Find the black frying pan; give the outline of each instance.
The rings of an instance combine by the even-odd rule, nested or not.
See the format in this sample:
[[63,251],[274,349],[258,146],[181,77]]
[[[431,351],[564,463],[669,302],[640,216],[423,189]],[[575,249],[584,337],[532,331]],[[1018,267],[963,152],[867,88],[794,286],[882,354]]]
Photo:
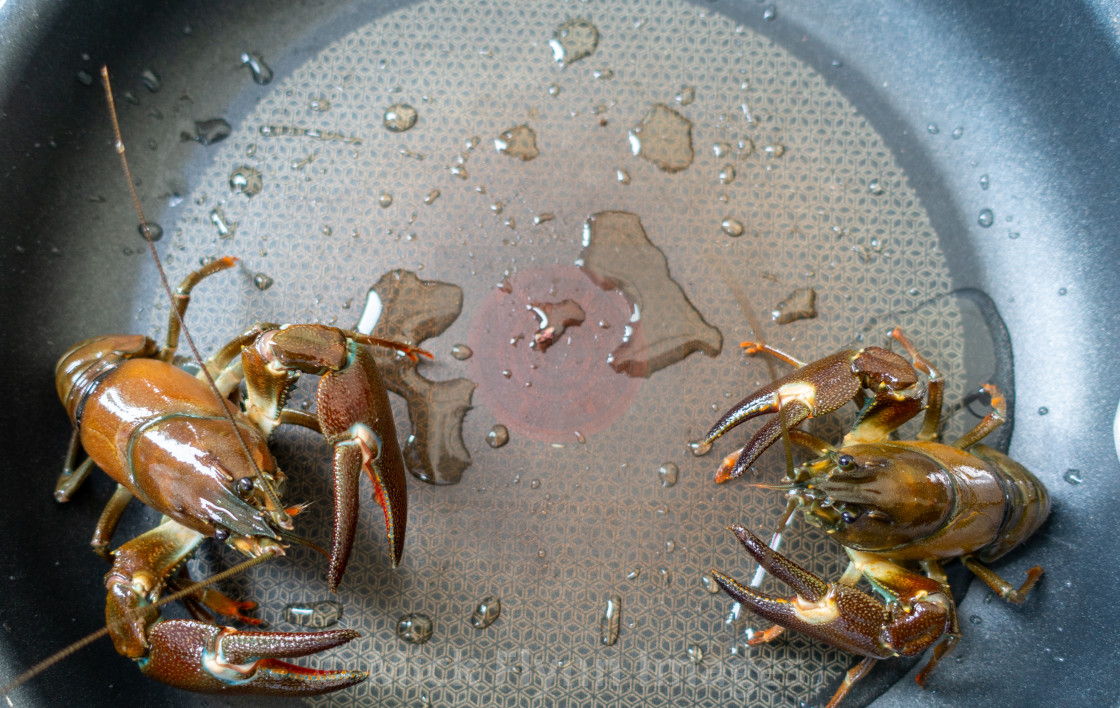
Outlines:
[[[1011,578],[1038,562],[1048,574],[1023,609],[983,602],[988,591],[974,583],[964,600],[967,640],[924,692],[886,668],[848,700],[881,706],[1115,704],[1120,612],[1112,596],[1119,582],[1112,542],[1120,522],[1115,420],[1120,391],[1115,342],[1120,331],[1120,246],[1115,233],[1120,211],[1120,67],[1115,3],[915,2],[894,3],[782,1],[769,21],[755,2],[699,3],[763,33],[824,74],[883,134],[931,217],[957,288],[977,288],[989,294],[1007,327],[1014,354],[1016,421],[1010,452],[1049,482],[1056,502],[1052,519],[1029,545],[1000,564]],[[120,256],[120,244],[135,246],[130,205],[117,191],[93,222],[85,186],[120,182],[109,142],[101,95],[74,78],[104,63],[133,76],[157,56],[173,91],[190,92],[193,115],[243,116],[252,106],[239,84],[212,78],[228,75],[229,46],[263,53],[281,78],[295,70],[332,35],[391,10],[392,3],[355,3],[332,9],[280,0],[242,5],[206,1],[184,4],[9,2],[0,4],[0,195],[0,267],[4,466],[0,577],[0,681],[96,626],[103,612],[102,563],[84,548],[111,483],[96,474],[87,491],[63,509],[49,495],[70,431],[50,383],[54,360],[73,341],[99,332],[144,331],[155,280],[150,262]],[[18,704],[112,703],[141,697],[159,704],[203,704],[210,699],[171,690],[146,680],[104,642],[69,659],[13,696]],[[157,159],[134,146],[134,171],[145,180],[191,188],[188,176],[206,157],[167,136]],[[962,140],[925,140],[930,122],[947,132],[961,125]],[[992,207],[1001,221],[987,230],[975,224],[980,208]],[[138,513],[128,518],[120,534],[139,531],[147,518]],[[992,192],[980,192],[978,175],[992,174]],[[132,133],[129,145],[142,146],[152,136]],[[1073,469],[1080,484],[1061,480]]]

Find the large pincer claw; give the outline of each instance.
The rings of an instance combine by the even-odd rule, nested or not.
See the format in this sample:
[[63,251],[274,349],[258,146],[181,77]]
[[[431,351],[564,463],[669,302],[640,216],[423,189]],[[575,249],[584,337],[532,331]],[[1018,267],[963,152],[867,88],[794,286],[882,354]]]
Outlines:
[[237,630],[192,620],[165,620],[152,626],[149,634],[150,652],[139,661],[143,674],[180,689],[209,693],[240,693],[257,695],[310,696],[342,689],[368,679],[368,672],[347,670],[327,671],[298,666],[279,660],[313,654],[345,643],[359,636],[358,632],[351,630],[297,633],[278,633]]
[[323,375],[317,393],[317,409],[321,431],[328,443],[334,445],[334,495],[335,515],[328,583],[332,590],[337,588],[347,564],[357,525],[358,509],[358,485],[362,470],[367,473],[373,485],[375,498],[384,511],[387,537],[394,567],[399,563],[403,550],[407,520],[407,500],[405,467],[397,439],[393,415],[383,380],[366,346],[350,340],[348,364],[343,368]]
[[759,389],[727,411],[710,430],[700,444],[708,444],[737,426],[759,415],[781,411],[781,418],[775,418],[763,425],[743,448],[727,458],[717,472],[716,481],[721,483],[740,476],[773,444],[781,437],[783,427],[790,430],[808,419],[830,413],[855,398],[865,388],[871,390],[877,397],[911,389],[917,384],[917,377],[912,366],[904,359],[891,351],[877,347],[842,351],[805,365],[772,347],[744,341],[743,346],[747,352],[766,352],[799,366],[796,370]]
[[798,631],[850,652],[881,659],[892,656],[896,653],[880,644],[880,630],[890,620],[886,608],[874,598],[853,587],[837,583],[830,584],[770,548],[746,527],[737,524],[730,527],[747,550],[766,571],[790,587],[795,593],[794,597],[784,598],[756,592],[727,575],[713,570],[712,575],[724,592],[756,614],[778,625]]

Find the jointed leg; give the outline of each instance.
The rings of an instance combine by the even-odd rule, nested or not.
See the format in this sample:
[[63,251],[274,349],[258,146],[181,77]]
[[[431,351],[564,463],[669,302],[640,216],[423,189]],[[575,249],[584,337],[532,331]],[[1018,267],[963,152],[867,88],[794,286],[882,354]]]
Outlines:
[[973,428],[952,444],[954,448],[967,449],[981,440],[1005,422],[1006,418],[1006,402],[999,390],[993,384],[983,384],[982,388],[989,394],[993,410]]
[[[237,259],[227,256],[213,261],[191,273],[183,280],[173,294],[173,309],[169,316],[166,344],[159,354],[159,359],[170,362],[177,349],[180,331],[180,319],[185,313],[190,301],[190,294],[193,288],[203,279],[213,274],[232,267],[237,263]],[[178,310],[178,318],[174,311]]]
[[113,561],[109,548],[112,536],[128,504],[133,498],[132,492],[119,483],[111,498],[104,508],[95,529],[91,544],[93,552],[107,561]]
[[918,441],[936,441],[939,436],[939,429],[942,412],[942,406],[944,383],[943,377],[939,370],[935,369],[930,362],[917,352],[913,345],[900,329],[896,327],[891,334],[906,350],[912,359],[914,366],[929,377],[927,393],[926,412],[922,427],[917,436]]
[[878,660],[871,657],[864,659],[846,673],[845,677],[841,685],[834,694],[825,708],[836,708],[848,694],[852,686],[866,675]]
[[750,341],[741,341],[741,346],[745,354],[766,353],[796,368],[805,367],[805,363],[786,353],[769,345],[763,343]]
[[72,495],[85,480],[94,467],[94,462],[89,458],[75,468],[78,456],[81,450],[79,434],[75,428],[70,441],[63,469],[56,483],[54,495],[57,502],[62,503],[68,502]]
[[976,560],[974,556],[964,556],[961,560],[966,567],[989,586],[1002,598],[1012,603],[1017,604],[1024,602],[1029,592],[1041,577],[1044,571],[1041,566],[1035,566],[1027,571],[1027,578],[1021,586],[1017,589],[993,571]]

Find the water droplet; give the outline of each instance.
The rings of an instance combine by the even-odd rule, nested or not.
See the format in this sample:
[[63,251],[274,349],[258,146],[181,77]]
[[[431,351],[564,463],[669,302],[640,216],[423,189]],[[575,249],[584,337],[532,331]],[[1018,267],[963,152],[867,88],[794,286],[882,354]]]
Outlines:
[[504,209],[504,204],[500,201],[496,201],[491,204],[489,208],[492,213],[496,215],[500,215]]
[[162,82],[158,74],[146,67],[141,73],[140,77],[143,84],[148,91],[155,93],[159,91],[162,86]]
[[555,97],[560,95],[562,89],[558,84],[552,83],[547,88],[547,92],[550,97]]
[[608,80],[614,78],[614,73],[612,69],[609,68],[595,69],[592,74],[593,78],[604,80]]
[[423,200],[424,205],[430,205],[436,201],[440,197],[441,193],[439,189],[432,189],[429,193]]
[[931,122],[927,126],[927,132],[931,134],[937,134],[940,132],[939,127],[936,123]]
[[609,646],[614,645],[617,641],[619,636],[621,623],[621,596],[615,595],[608,598],[600,620],[600,643],[605,646]]
[[708,442],[695,441],[688,443],[688,447],[692,455],[698,457],[703,456],[709,453],[712,447],[712,443]]
[[688,646],[686,650],[687,657],[690,662],[695,665],[699,665],[703,661],[704,653],[702,649],[699,645],[694,644]]
[[763,151],[766,156],[772,158],[780,158],[786,153],[786,147],[781,144],[763,146]]
[[994,214],[992,210],[988,208],[983,208],[978,215],[977,222],[981,227],[986,228],[991,227],[994,223]]
[[689,85],[685,85],[680,87],[675,96],[675,101],[683,107],[691,104],[695,101],[696,95],[696,91],[695,87]]
[[631,178],[629,174],[626,170],[617,167],[616,172],[616,180],[619,184],[626,185],[631,184]]
[[539,479],[534,479],[530,481],[530,488],[533,489],[537,489],[540,487],[541,483]]
[[717,594],[721,588],[710,574],[703,574],[701,577],[701,584],[708,593],[713,594]]
[[1043,406],[1038,408],[1038,415],[1043,416],[1047,415],[1049,413],[1049,409],[1047,407]]
[[301,603],[288,604],[283,610],[284,620],[292,624],[317,629],[328,627],[337,623],[343,615],[343,605],[335,601],[326,600],[309,604]]
[[777,14],[776,7],[772,5],[769,5],[764,8],[763,15],[763,19],[767,21],[771,21],[775,19]]
[[731,237],[740,237],[744,232],[744,226],[740,221],[730,218],[725,218],[721,223],[721,230],[727,235]]
[[886,192],[880,181],[876,179],[868,183],[868,190],[872,195],[879,196],[883,195]]
[[1064,287],[1060,287],[1058,291],[1058,295],[1060,296],[1064,296],[1068,294],[1068,289]]
[[596,27],[586,19],[574,18],[563,23],[555,29],[552,37],[549,41],[549,46],[553,49],[554,60],[563,67],[591,55],[597,47],[599,39],[599,33]]
[[231,173],[229,179],[229,184],[231,191],[243,194],[250,198],[260,193],[263,187],[263,180],[262,173],[258,170],[250,166],[242,165],[235,168]]
[[[147,225],[148,234],[153,242],[161,239],[164,233],[162,228],[158,223],[148,222]],[[138,232],[143,239],[145,236],[145,224],[141,224],[137,226]]]
[[451,349],[451,353],[452,357],[458,360],[467,360],[472,356],[473,350],[465,344],[456,344]]
[[721,184],[728,184],[733,183],[737,175],[735,167],[730,164],[726,164],[719,171],[718,177]]
[[480,630],[489,627],[499,617],[501,610],[501,605],[500,598],[493,596],[487,596],[481,600],[475,608],[470,618],[470,622],[473,627]]
[[194,122],[195,132],[194,136],[184,131],[180,134],[181,141],[196,141],[203,145],[211,145],[226,139],[231,133],[231,127],[228,122],[220,118]]
[[493,448],[500,448],[509,442],[509,432],[507,427],[500,424],[495,424],[487,434],[486,439],[487,443]]
[[990,186],[990,179],[988,175],[984,173],[979,179],[979,184],[982,190],[988,190]]
[[629,580],[636,580],[640,575],[642,571],[641,568],[635,568],[627,573],[626,578]]
[[720,158],[729,156],[732,151],[732,147],[729,143],[723,142],[717,142],[712,145],[712,150],[715,157]]
[[691,164],[694,154],[691,135],[692,125],[690,121],[670,107],[660,103],[654,105],[634,128],[630,129],[628,135],[632,153],[648,160],[662,170],[668,172],[677,172],[686,168]]
[[[329,99],[325,97],[319,96],[310,98],[308,105],[309,109],[316,112],[326,112],[331,109],[332,105]],[[391,127],[388,129],[393,130]]]
[[258,272],[253,278],[254,285],[260,290],[263,291],[267,290],[274,284],[274,280],[269,276],[263,273]]
[[555,218],[555,213],[543,213],[536,215],[533,219],[534,225],[539,225],[551,221]]
[[669,554],[673,553],[676,547],[675,541],[672,539],[670,539],[665,542],[666,553]]
[[210,212],[209,217],[211,222],[217,230],[219,236],[224,239],[230,239],[235,236],[238,222],[229,222],[220,206],[216,206]]
[[1021,233],[1017,232],[1009,232],[1008,237],[1010,239],[1014,240],[1019,238]]
[[240,59],[243,65],[250,69],[253,81],[260,85],[268,85],[272,80],[274,75],[272,70],[264,61],[262,56],[255,53],[248,52],[241,54]]
[[1063,479],[1068,483],[1074,485],[1080,485],[1083,481],[1080,470],[1071,468],[1072,469],[1067,469],[1063,475]]
[[431,639],[434,629],[434,621],[428,616],[421,613],[410,613],[398,618],[396,629],[397,636],[403,640],[413,644],[424,644]]
[[958,139],[962,137],[963,133],[963,127],[958,126],[952,131],[951,135],[953,139]]
[[970,623],[976,625],[980,625],[983,621],[981,617],[977,615],[971,615],[969,618]]
[[658,471],[661,486],[667,488],[675,486],[678,480],[679,468],[675,463],[667,462],[659,466]]
[[499,152],[526,161],[532,160],[540,154],[536,144],[536,132],[527,125],[522,124],[505,131],[494,141],[495,149]]
[[378,203],[381,208],[387,208],[391,206],[393,202],[393,196],[387,192],[383,192],[378,195]]
[[412,128],[416,123],[418,119],[418,113],[416,109],[410,105],[405,103],[400,103],[390,106],[385,112],[383,118],[383,124],[386,129],[392,132],[403,132]]

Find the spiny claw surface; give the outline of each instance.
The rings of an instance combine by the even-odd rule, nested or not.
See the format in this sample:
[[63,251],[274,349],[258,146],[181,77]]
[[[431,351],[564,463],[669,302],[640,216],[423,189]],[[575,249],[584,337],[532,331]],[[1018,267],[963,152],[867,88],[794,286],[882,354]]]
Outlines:
[[149,633],[150,651],[147,657],[139,661],[142,671],[150,677],[181,689],[210,693],[239,693],[259,695],[311,696],[345,688],[368,679],[368,672],[347,670],[327,671],[298,666],[278,659],[305,656],[338,646],[361,635],[353,630],[295,633],[277,633],[237,630],[192,620],[165,620],[152,626]]
[[785,598],[758,593],[723,573],[712,571],[713,577],[726,593],[755,613],[774,623],[819,639],[833,646],[868,657],[887,658],[897,653],[881,641],[881,633],[891,619],[887,609],[874,598],[853,587],[837,583],[829,584],[770,548],[748,529],[738,524],[730,528],[758,563],[775,577],[791,587],[796,593],[793,597]]
[[335,514],[328,582],[333,591],[340,583],[351,550],[358,517],[358,479],[364,470],[373,482],[375,499],[384,510],[387,536],[394,568],[399,563],[403,550],[407,517],[406,473],[398,442],[391,408],[382,378],[366,347],[355,343],[350,346],[350,360],[345,368],[322,376],[317,394],[317,410],[323,435],[335,448],[334,471],[334,492]]

